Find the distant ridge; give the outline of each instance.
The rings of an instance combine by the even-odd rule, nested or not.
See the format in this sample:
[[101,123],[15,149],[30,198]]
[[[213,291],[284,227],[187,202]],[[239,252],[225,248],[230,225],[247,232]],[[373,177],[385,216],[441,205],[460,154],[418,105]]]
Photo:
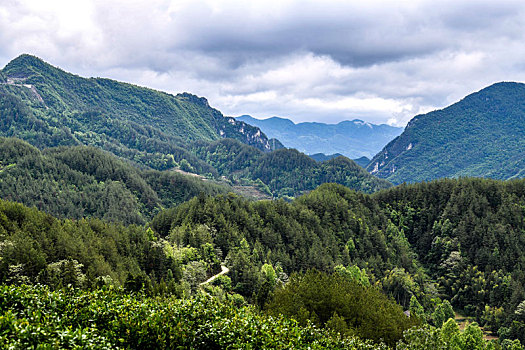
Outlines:
[[269,137],[273,137],[279,139],[285,147],[293,148],[308,154],[322,153],[326,155],[339,153],[350,158],[358,158],[364,156],[370,158],[389,142],[401,133],[403,129],[383,124],[379,125],[372,124],[356,119],[352,121],[344,121],[337,124],[329,124],[314,122],[295,123],[288,119],[276,117],[260,120],[244,114],[236,119],[258,127]]
[[373,174],[386,179],[394,183],[426,181],[446,177],[462,177],[469,176],[501,179],[524,178],[525,172],[525,84],[512,82],[503,82],[494,84],[468,96],[446,108],[414,117],[408,124],[404,132],[374,157],[366,169]]

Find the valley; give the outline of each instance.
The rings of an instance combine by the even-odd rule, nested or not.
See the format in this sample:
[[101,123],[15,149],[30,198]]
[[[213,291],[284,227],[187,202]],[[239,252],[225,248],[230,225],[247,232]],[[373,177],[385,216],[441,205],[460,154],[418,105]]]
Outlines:
[[[525,191],[520,140],[524,114],[518,101],[524,84],[502,83],[486,88],[445,109],[414,117],[404,131],[389,129],[385,147],[370,160],[371,150],[354,155],[356,162],[340,154],[305,154],[249,122],[222,115],[203,98],[187,93],[171,94],[103,78],[84,78],[66,72],[32,55],[16,57],[0,73],[0,150],[0,347],[35,348],[45,343],[51,348],[118,349],[123,348],[166,349],[178,348],[449,349],[522,349],[525,342]],[[22,78],[32,89],[7,83]],[[377,127],[352,121],[370,130]],[[461,313],[469,323],[457,319]]]

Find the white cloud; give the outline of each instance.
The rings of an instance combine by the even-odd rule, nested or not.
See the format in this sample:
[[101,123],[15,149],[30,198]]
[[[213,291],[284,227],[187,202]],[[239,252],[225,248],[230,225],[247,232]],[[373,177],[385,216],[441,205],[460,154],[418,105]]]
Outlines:
[[438,6],[435,1],[368,1],[364,2],[335,0],[319,1],[183,1],[89,0],[69,1],[5,0],[0,5],[0,65],[24,52],[31,53],[76,74],[110,77],[175,93],[186,90],[207,97],[213,105],[228,115],[251,114],[258,117],[283,116],[298,121],[315,120],[331,122],[352,118],[402,125],[415,115],[452,103],[469,93],[501,80],[525,81],[525,37],[525,5],[520,1],[441,1]]

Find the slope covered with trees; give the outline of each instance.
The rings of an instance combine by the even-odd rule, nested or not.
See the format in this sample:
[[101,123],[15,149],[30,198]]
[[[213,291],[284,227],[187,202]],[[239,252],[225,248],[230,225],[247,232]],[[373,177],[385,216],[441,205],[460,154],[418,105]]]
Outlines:
[[0,114],[2,122],[0,135],[19,137],[40,148],[63,145],[88,145],[98,147],[157,169],[164,169],[183,159],[190,161],[194,167],[203,167],[186,150],[188,142],[198,140],[212,141],[225,137],[233,138],[267,151],[271,149],[269,141],[259,129],[234,119],[225,117],[218,111],[210,107],[205,99],[186,93],[175,96],[165,93],[107,79],[95,78],[86,79],[66,72],[30,55],[21,55],[9,63],[1,72],[10,83],[0,85]]
[[[354,192],[340,185],[326,184],[290,203],[281,200],[252,202],[232,194],[212,197],[201,195],[177,207],[160,213],[150,224],[150,228],[107,223],[99,220],[58,220],[35,209],[4,201],[0,202],[0,280],[4,284],[46,284],[55,289],[68,285],[79,288],[105,288],[109,285],[121,285],[127,292],[143,290],[147,295],[158,295],[157,302],[175,303],[172,298],[198,294],[200,289],[220,300],[230,300],[238,305],[248,301],[270,315],[289,315],[307,329],[312,322],[330,333],[336,331],[345,337],[355,335],[407,349],[443,344],[449,348],[447,334],[452,334],[459,349],[483,349],[497,346],[483,342],[481,330],[475,324],[460,332],[447,319],[454,315],[448,299],[456,309],[474,317],[486,329],[496,331],[506,349],[516,345],[510,339],[523,339],[524,308],[522,235],[524,231],[525,203],[525,181],[500,182],[491,180],[463,179],[403,186],[370,195]],[[30,295],[22,288],[3,287],[12,296],[1,300],[3,313],[10,313],[9,299],[27,296],[22,303],[15,303],[22,310],[3,319],[7,325],[28,325],[23,311],[50,295],[45,290]],[[115,341],[120,331],[135,324],[146,332],[145,325],[119,317],[90,330],[95,340]],[[110,315],[121,315],[110,305],[144,303],[140,298],[117,294],[109,294],[104,302]],[[222,262],[231,270],[204,287],[199,284],[219,271]],[[408,318],[400,311],[409,309],[413,317]],[[239,320],[258,316],[242,313]],[[195,322],[211,323],[197,315]],[[94,296],[83,294],[81,300],[91,300]],[[407,332],[412,325],[424,328]],[[77,299],[73,292],[62,297]],[[215,320],[220,323],[224,321],[220,313]],[[32,317],[36,328],[42,322]],[[61,329],[61,323],[48,323]],[[170,309],[178,310],[177,301]],[[238,333],[232,339],[243,339]]]
[[206,182],[171,171],[141,170],[122,160],[108,153],[92,147],[78,146],[50,148],[41,151],[25,142],[15,138],[0,138],[0,198],[7,199],[38,208],[61,218],[80,219],[84,217],[95,217],[110,221],[128,224],[144,224],[163,208],[168,208],[181,203],[201,193],[216,194],[231,191],[231,187],[224,184],[219,185],[210,181]]
[[516,180],[505,182],[482,179],[461,179],[457,180],[443,180],[406,186],[402,185],[373,196],[380,206],[386,209],[396,226],[403,231],[422,264],[427,267],[432,276],[438,281],[441,293],[451,300],[453,306],[473,316],[483,325],[504,337],[518,338],[525,343],[525,320],[523,311],[525,296],[525,255],[523,251],[525,244],[525,180]]
[[[388,187],[389,183],[373,178],[350,162],[339,162],[339,166],[319,165],[307,161],[305,155],[286,150],[264,157],[265,153],[283,146],[276,140],[270,140],[257,128],[223,115],[218,111],[210,107],[205,99],[186,93],[173,95],[107,79],[95,78],[86,79],[66,72],[30,55],[22,55],[9,63],[2,71],[7,83],[0,85],[0,136],[17,137],[40,149],[51,147],[87,145],[105,150],[140,166],[158,170],[168,170],[176,168],[210,177],[227,176],[234,184],[255,186],[269,196],[280,197],[295,197],[327,181],[336,181],[358,190],[369,192]],[[285,171],[277,169],[271,162],[275,161],[301,166]]]
[[474,176],[500,179],[525,178],[525,113],[525,84],[506,82],[495,84],[466,97],[462,100],[446,108],[414,117],[408,124],[404,132],[390,143],[372,159],[366,169],[373,174],[397,184],[404,182],[413,182],[448,177]]
[[[333,271],[339,266],[357,266],[364,269],[383,290],[406,308],[411,307],[413,296],[420,302],[430,322],[439,327],[445,320],[442,311],[432,311],[441,304],[435,302],[438,297],[448,299],[456,309],[475,318],[479,323],[503,338],[517,338],[523,341],[525,322],[522,311],[525,299],[523,239],[525,216],[525,180],[506,182],[476,179],[440,181],[393,188],[370,196],[356,193],[337,185],[324,185],[291,203],[279,202],[250,203],[236,197],[197,198],[177,208],[161,213],[152,223],[152,228],[162,235],[183,245],[195,243],[194,232],[199,227],[207,227],[213,240],[231,266],[234,290],[246,295],[254,294],[256,298],[266,298],[260,288],[264,283],[259,271],[265,263],[277,266],[285,273],[312,268],[327,272]],[[240,273],[241,266],[260,266]]]
[[390,187],[390,183],[370,175],[353,161],[343,156],[338,157],[321,162],[317,162],[313,159],[293,149],[281,149],[271,152],[264,153],[234,140],[225,139],[209,144],[194,145],[197,156],[218,170],[219,174],[240,182],[259,184],[261,188],[265,189],[275,197],[293,198],[313,189],[324,183],[332,182],[344,185],[358,191],[369,193]]

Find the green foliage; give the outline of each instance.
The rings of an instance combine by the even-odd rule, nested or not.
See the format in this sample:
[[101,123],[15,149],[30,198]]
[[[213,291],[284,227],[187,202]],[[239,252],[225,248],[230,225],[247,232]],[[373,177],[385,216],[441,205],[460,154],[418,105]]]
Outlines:
[[408,182],[426,181],[446,177],[487,177],[499,179],[525,178],[525,126],[523,119],[525,108],[522,97],[525,92],[525,84],[508,82],[504,82],[492,85],[463,99],[447,108],[416,116],[410,121],[402,134],[391,142],[373,158],[367,168],[373,174],[397,184]]
[[314,270],[310,270],[303,274],[292,274],[289,282],[282,288],[276,290],[272,299],[265,308],[267,312],[273,315],[282,314],[293,317],[303,324],[310,320],[320,326],[326,326],[347,334],[356,334],[363,338],[383,341],[390,345],[394,345],[402,336],[403,331],[417,324],[417,319],[407,317],[400,306],[388,298],[376,288],[363,286],[339,274],[328,275]]
[[293,149],[281,149],[269,153],[265,153],[233,140],[221,140],[210,144],[201,143],[194,146],[194,150],[199,157],[217,169],[220,175],[232,177],[241,183],[254,184],[264,191],[270,191],[274,197],[292,198],[314,189],[324,183],[338,183],[359,191],[370,193],[392,186],[388,182],[376,178],[370,175],[351,160],[341,156],[322,163],[318,163],[306,155]]
[[[264,193],[284,198],[295,197],[326,182],[334,182],[367,192],[372,192],[391,186],[388,182],[371,176],[352,161],[342,157],[318,164],[307,156],[294,150],[281,150],[269,153],[274,148],[264,134],[257,128],[223,115],[218,111],[210,107],[205,99],[186,93],[175,96],[149,89],[105,79],[87,79],[67,73],[32,56],[23,55],[10,62],[1,72],[17,81],[13,84],[0,84],[0,136],[20,138],[41,149],[48,147],[86,145],[102,149],[140,165],[159,170],[167,170],[178,167],[184,171],[215,177],[222,175],[239,184],[254,185]],[[31,85],[31,90],[22,84]]]
[[[515,312],[520,302],[525,299],[524,283],[525,257],[523,253],[525,225],[525,180],[514,180],[505,182],[483,179],[461,179],[457,180],[442,180],[411,185],[404,185],[373,195],[379,206],[388,211],[393,223],[402,231],[421,262],[438,282],[443,296],[457,308],[472,316],[486,328],[495,332],[501,328],[502,338],[517,338],[525,342],[524,334],[521,330],[523,322]],[[442,317],[437,309],[433,318],[437,325],[446,321],[446,315]]]
[[124,226],[120,224],[112,224],[95,219],[69,220],[59,220],[35,209],[30,209],[19,204],[0,201],[0,283],[43,283],[55,288],[68,285],[85,288],[99,284],[101,278],[116,284],[124,283],[129,273],[134,275],[155,273],[157,277],[154,282],[166,277],[169,269],[180,279],[179,264],[165,253],[162,242],[152,241],[147,229],[139,226]]
[[[291,203],[280,201],[266,201],[252,202],[232,194],[213,197],[200,196],[171,210],[164,212],[151,222],[151,227],[162,236],[169,236],[183,246],[188,245],[198,248],[201,243],[189,240],[188,233],[205,224],[212,232],[211,243],[222,252],[231,271],[230,275],[235,291],[249,297],[265,282],[267,272],[260,272],[263,264],[270,264],[275,268],[280,265],[284,274],[314,268],[331,273],[336,265],[357,265],[348,269],[348,274],[356,274],[359,266],[359,278],[363,284],[367,284],[368,273],[382,279],[385,273],[399,266],[404,272],[403,276],[411,280],[411,288],[422,292],[424,287],[418,285],[426,277],[418,268],[409,245],[402,244],[393,236],[385,236],[390,220],[381,213],[380,209],[365,196],[340,185],[326,184]],[[356,242],[351,252],[348,247],[349,241]],[[413,279],[412,274],[420,275],[417,283]]]
[[404,333],[404,338],[397,344],[396,349],[401,350],[423,350],[430,349],[453,350],[478,350],[501,349],[523,349],[519,342],[509,342],[508,345],[504,343],[500,344],[488,341],[484,341],[482,331],[476,323],[468,324],[463,332],[460,331],[458,326],[453,319],[449,319],[443,326],[438,328],[427,326],[417,329],[415,328],[408,330]]
[[[123,157],[158,170],[170,169],[180,160],[185,159],[200,173],[215,173],[213,169],[188,151],[190,141],[212,141],[224,137],[233,138],[264,150],[271,150],[270,142],[259,129],[223,116],[220,112],[210,107],[205,99],[186,93],[173,95],[107,79],[87,79],[71,74],[52,66],[33,56],[22,55],[9,63],[2,71],[3,76],[16,79],[15,84],[0,85],[0,135],[19,137],[40,148],[63,145],[86,145],[98,147]],[[22,84],[31,85],[31,90]]]
[[345,267],[341,265],[334,266],[334,271],[338,274],[365,287],[370,287],[370,281],[365,269],[361,269],[355,265],[349,266],[345,268]]
[[415,295],[412,295],[410,300],[409,309],[411,318],[412,317],[417,317],[421,319],[424,319],[425,313],[424,309],[417,299]]
[[222,302],[204,295],[184,300],[167,297],[147,297],[142,294],[126,294],[119,290],[107,289],[84,292],[78,290],[52,291],[44,287],[18,287],[0,286],[0,347],[5,348],[59,348],[92,349],[169,349],[178,348],[207,349],[280,349],[289,348],[304,349],[385,349],[385,347],[371,344],[356,338],[344,338],[309,325],[299,326],[297,322],[283,317],[270,317],[259,314],[253,307],[236,305],[233,301],[226,300]]
[[61,218],[79,219],[85,217],[95,217],[110,221],[128,224],[144,224],[164,207],[178,204],[202,192],[212,194],[226,192],[228,188],[200,180],[174,172],[146,171],[140,170],[108,153],[94,148],[81,146],[49,148],[42,152],[23,141],[13,138],[0,138],[0,197],[36,207]]

